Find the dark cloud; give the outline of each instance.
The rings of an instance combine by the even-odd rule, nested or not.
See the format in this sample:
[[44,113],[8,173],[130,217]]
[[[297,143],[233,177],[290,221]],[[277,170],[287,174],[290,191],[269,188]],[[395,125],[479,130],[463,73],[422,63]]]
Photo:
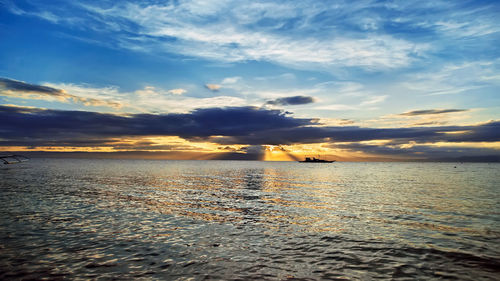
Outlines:
[[398,143],[394,143],[390,142],[383,145],[373,145],[357,143],[339,144],[332,144],[331,147],[345,149],[352,151],[367,153],[386,157],[395,156],[405,156],[406,158],[434,160],[439,161],[487,161],[496,162],[500,161],[500,154],[494,154],[493,150],[488,148],[466,147],[443,147],[428,145],[409,145],[402,147],[398,146]]
[[32,84],[27,83],[20,81],[4,78],[0,78],[0,89],[16,91],[28,92],[39,93],[43,93],[53,95],[58,95],[63,93],[62,89],[57,89],[50,87]]
[[339,122],[340,125],[351,125],[355,123],[355,121],[354,120],[346,119],[341,119]]
[[212,159],[217,160],[262,160],[262,156],[263,157],[261,153],[246,153],[231,152],[227,153],[220,153],[215,155]]
[[74,111],[46,110],[34,108],[0,106],[0,131],[4,138],[55,139],[66,139],[81,138],[155,135],[178,136],[185,138],[199,138],[219,135],[224,136],[241,136],[255,134],[260,132],[286,128],[296,128],[301,126],[314,124],[312,119],[301,119],[288,116],[279,110],[269,110],[252,107],[235,107],[198,109],[186,114],[164,114],[160,115],[148,114],[138,114],[126,116],[84,111]]
[[[391,146],[366,146],[351,144],[350,149],[359,149],[367,152],[391,154],[404,153],[409,154],[426,152],[404,149],[396,145],[413,142],[418,144],[440,142],[489,142],[500,141],[500,122],[496,121],[473,126],[448,126],[397,128],[365,128],[354,126],[337,126],[319,127],[314,119],[293,118],[282,111],[251,107],[236,107],[199,109],[183,114],[134,114],[126,116],[84,111],[72,111],[48,110],[24,107],[0,106],[0,124],[1,146],[25,146],[29,147],[50,146],[73,146],[77,147],[96,146],[107,146],[122,149],[132,149],[136,147],[145,150],[150,148],[159,150],[176,149],[189,150],[190,147],[159,145],[147,142],[131,144],[124,144],[117,141],[120,137],[153,136],[177,136],[192,141],[207,141],[224,146],[238,144],[248,146],[241,152],[252,153],[258,155],[262,145],[278,145],[328,142],[333,144],[374,140],[391,140]],[[430,151],[428,155],[435,152]]]
[[223,147],[225,146],[221,146],[217,148],[220,150],[224,150],[227,151],[236,152],[237,150],[237,149],[233,147],[227,146]]
[[440,125],[444,125],[448,123],[447,121],[431,121],[427,122],[420,122],[414,123],[411,125],[416,126],[428,126],[433,125],[435,126]]
[[431,109],[429,110],[419,110],[411,111],[400,114],[398,115],[405,116],[409,116],[426,115],[430,115],[441,114],[459,112],[464,112],[469,110],[461,109]]
[[[226,145],[231,144],[273,144],[271,145],[302,143],[335,142],[351,142],[375,140],[395,140],[422,142],[435,142],[439,141],[452,142],[483,142],[496,141],[500,140],[500,122],[490,122],[490,123],[474,126],[451,126],[429,127],[393,128],[364,128],[355,126],[335,127],[320,127],[306,126],[291,128],[280,128],[270,131],[266,131],[265,134],[250,134],[238,136],[228,136],[215,138],[211,137],[205,138],[202,140],[215,142]],[[465,131],[462,133],[452,134],[450,133],[460,131]]]
[[251,146],[243,147],[239,150],[242,151],[246,152],[244,153],[257,154],[264,154],[266,150],[266,149],[264,146],[260,145],[249,145]]
[[269,101],[265,104],[276,105],[299,105],[312,103],[315,101],[313,97],[307,96],[293,96],[291,97],[280,98],[273,100]]

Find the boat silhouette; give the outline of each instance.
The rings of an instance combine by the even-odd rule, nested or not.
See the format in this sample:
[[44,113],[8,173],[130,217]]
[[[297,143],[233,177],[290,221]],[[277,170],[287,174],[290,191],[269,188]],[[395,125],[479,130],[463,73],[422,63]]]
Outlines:
[[336,161],[334,160],[328,160],[320,159],[318,155],[318,158],[314,157],[305,157],[305,160],[301,161],[299,161],[297,162],[304,163],[331,163]]

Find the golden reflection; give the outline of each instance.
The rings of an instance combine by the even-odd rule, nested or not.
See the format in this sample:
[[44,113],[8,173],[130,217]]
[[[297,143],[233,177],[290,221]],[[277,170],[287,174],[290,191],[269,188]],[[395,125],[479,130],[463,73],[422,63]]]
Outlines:
[[[152,177],[140,182],[140,186],[148,186],[153,189],[137,194],[122,194],[120,190],[101,190],[96,198],[96,206],[106,207],[98,202],[116,202],[153,212],[177,216],[178,215],[198,220],[217,222],[239,223],[250,220],[261,222],[264,227],[271,228],[278,228],[290,226],[306,227],[301,231],[342,231],[343,226],[325,221],[325,217],[330,217],[337,222],[340,216],[334,214],[336,208],[341,207],[336,200],[338,193],[342,189],[334,189],[314,188],[315,185],[300,178],[290,178],[286,170],[264,168],[260,169],[242,169],[234,173],[221,172],[207,176],[175,174],[176,181],[169,180],[172,174],[165,178]],[[321,173],[317,174],[312,169],[306,177],[318,183],[335,182],[329,174]],[[296,195],[303,193],[302,189],[307,189],[307,193],[314,198],[302,198]],[[274,147],[270,152],[278,152],[279,148]]]

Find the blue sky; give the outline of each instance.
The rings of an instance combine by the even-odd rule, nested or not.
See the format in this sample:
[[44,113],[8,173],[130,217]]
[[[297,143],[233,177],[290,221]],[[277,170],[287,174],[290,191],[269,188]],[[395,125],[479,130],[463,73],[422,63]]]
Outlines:
[[[256,110],[272,112],[279,111],[296,119],[314,119],[316,126],[349,126],[359,128],[394,128],[456,126],[479,126],[499,119],[500,59],[500,5],[494,1],[205,1],[0,1],[0,78],[0,105],[67,111],[77,110],[104,114],[187,114],[202,109],[252,107]],[[386,150],[364,151],[359,143],[336,142],[334,133],[330,138],[313,141],[317,148],[289,147],[285,149],[304,152],[318,150],[330,155],[387,152]],[[498,155],[498,140],[489,138],[488,142],[462,143],[464,149],[488,147],[489,154]],[[401,154],[413,144],[415,139],[405,139],[406,143],[389,144]],[[364,145],[387,147],[387,141],[374,138]],[[230,143],[236,152],[244,152],[249,143]],[[196,148],[199,143],[177,136]],[[419,146],[443,146],[442,141]],[[419,151],[408,150],[409,155],[418,156]],[[7,148],[18,147],[13,139]],[[260,145],[272,145],[263,141]]]

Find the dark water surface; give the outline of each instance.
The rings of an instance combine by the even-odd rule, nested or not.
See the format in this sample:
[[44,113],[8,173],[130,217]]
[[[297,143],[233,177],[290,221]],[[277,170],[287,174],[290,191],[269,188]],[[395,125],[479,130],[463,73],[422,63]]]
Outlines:
[[491,280],[500,278],[500,164],[410,163],[349,163],[315,164],[288,162],[228,161],[169,161],[34,159],[28,163],[0,167],[0,279],[164,279],[197,280],[212,279],[305,280],[328,279],[367,280],[379,278],[408,280],[423,279]]

